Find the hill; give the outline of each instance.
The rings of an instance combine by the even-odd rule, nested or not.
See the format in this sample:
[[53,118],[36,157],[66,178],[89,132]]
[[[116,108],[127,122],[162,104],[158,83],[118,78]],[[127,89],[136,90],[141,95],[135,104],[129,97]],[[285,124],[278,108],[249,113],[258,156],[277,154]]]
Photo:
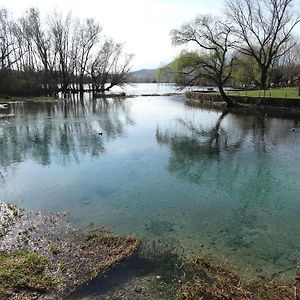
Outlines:
[[129,73],[129,77],[131,82],[142,83],[151,83],[156,82],[156,75],[157,69],[140,69],[142,70],[134,71]]

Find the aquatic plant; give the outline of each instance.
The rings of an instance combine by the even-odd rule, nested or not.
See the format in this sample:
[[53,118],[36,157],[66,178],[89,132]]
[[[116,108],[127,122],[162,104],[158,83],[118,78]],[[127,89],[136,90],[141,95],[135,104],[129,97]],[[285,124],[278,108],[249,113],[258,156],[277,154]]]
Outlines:
[[284,282],[278,282],[271,279],[247,279],[239,277],[235,272],[230,270],[227,266],[217,266],[210,261],[202,257],[191,257],[186,265],[189,269],[190,273],[194,274],[192,279],[183,284],[177,295],[177,300],[192,300],[196,299],[217,300],[280,300],[284,299],[287,300],[298,299],[297,292],[300,286],[300,282],[298,278],[293,282],[288,283]]

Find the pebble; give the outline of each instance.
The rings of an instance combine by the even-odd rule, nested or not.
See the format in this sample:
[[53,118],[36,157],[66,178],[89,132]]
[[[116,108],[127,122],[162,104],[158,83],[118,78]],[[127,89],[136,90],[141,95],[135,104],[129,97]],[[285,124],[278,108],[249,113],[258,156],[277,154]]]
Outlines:
[[137,293],[141,293],[142,292],[142,288],[140,287],[134,287],[134,291]]

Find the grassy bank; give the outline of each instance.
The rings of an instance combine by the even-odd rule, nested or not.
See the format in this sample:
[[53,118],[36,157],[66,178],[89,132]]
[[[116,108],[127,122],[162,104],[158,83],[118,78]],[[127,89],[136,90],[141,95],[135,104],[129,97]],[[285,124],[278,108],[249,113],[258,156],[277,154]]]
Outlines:
[[232,91],[227,93],[228,95],[235,96],[259,97],[277,98],[290,99],[300,99],[299,93],[299,89],[295,87],[288,87],[286,88],[275,88],[267,90],[254,90]]
[[47,257],[23,250],[9,253],[5,251],[0,252],[0,295],[3,297],[11,297],[11,290],[29,290],[32,292],[44,293],[51,289],[55,288],[57,279],[47,274],[46,270],[49,262]]
[[91,225],[86,230],[74,228],[68,221],[64,214],[52,214],[44,212],[35,213],[25,212],[16,206],[0,201],[0,300],[39,299],[61,299],[83,284],[87,283],[95,277],[103,275],[107,270],[130,256],[138,250],[140,241],[134,237],[128,236],[120,236],[113,234],[102,228],[98,228]]

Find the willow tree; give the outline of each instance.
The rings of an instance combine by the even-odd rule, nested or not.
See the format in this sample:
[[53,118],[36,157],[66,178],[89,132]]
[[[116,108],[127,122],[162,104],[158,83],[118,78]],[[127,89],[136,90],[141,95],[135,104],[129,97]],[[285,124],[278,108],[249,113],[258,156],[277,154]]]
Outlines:
[[293,8],[293,0],[226,0],[226,5],[227,9],[226,13],[234,27],[234,34],[239,42],[235,45],[237,50],[245,55],[252,56],[256,61],[259,67],[260,73],[260,88],[265,90],[267,86],[268,73],[273,63],[288,52],[295,44],[290,42],[292,38],[292,32],[295,27],[300,21],[299,16]]
[[175,29],[170,32],[173,45],[182,45],[193,44],[197,46],[197,53],[179,58],[179,67],[176,71],[179,75],[190,79],[184,85],[195,85],[200,78],[205,78],[216,84],[223,99],[227,104],[227,106],[234,106],[234,104],[230,98],[226,94],[224,90],[224,86],[230,79],[235,59],[232,54],[234,43],[231,38],[232,27],[228,24],[218,19],[211,16],[204,15],[196,18],[192,21],[181,26],[180,29]]

